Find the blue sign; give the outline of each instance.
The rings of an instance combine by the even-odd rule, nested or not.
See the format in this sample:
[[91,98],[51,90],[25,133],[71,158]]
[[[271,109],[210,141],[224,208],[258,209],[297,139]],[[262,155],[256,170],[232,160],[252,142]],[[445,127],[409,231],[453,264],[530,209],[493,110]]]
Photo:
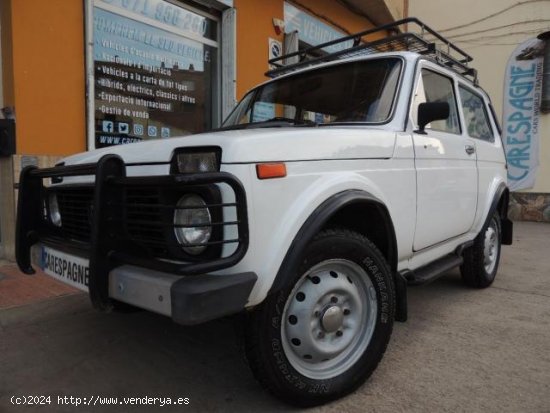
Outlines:
[[195,71],[203,71],[205,62],[211,62],[210,49],[202,44],[140,22],[135,21],[119,15],[96,8],[94,12],[94,60],[109,61],[117,61],[129,65],[141,64],[152,67],[157,66],[168,68],[176,67],[185,68],[193,67]]
[[96,0],[96,5],[100,7],[107,8],[111,11],[123,14],[128,17],[147,18],[155,21],[164,25],[173,27],[193,35],[204,37],[208,39],[215,40],[217,35],[215,28],[215,24],[212,20],[178,6],[170,3],[165,0]]
[[273,103],[261,102],[255,102],[253,110],[253,117],[252,122],[260,122],[265,121],[271,119],[275,117],[275,106]]
[[[284,8],[285,32],[290,33],[297,30],[299,39],[312,46],[314,46],[347,36],[345,34],[335,29],[331,26],[321,21],[307,13],[290,4],[285,1]],[[324,48],[328,52],[336,52],[353,46],[353,40],[340,43]]]

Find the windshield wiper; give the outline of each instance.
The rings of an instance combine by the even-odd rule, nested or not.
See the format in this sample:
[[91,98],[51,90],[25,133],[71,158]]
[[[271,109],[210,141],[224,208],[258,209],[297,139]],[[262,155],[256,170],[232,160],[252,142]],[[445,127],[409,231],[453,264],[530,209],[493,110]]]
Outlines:
[[285,127],[289,126],[300,127],[316,127],[320,125],[318,123],[310,120],[304,120],[282,117],[274,117],[264,121],[223,126],[222,127],[210,130],[212,132],[218,131],[233,130],[245,129],[264,128]]
[[313,121],[307,120],[299,120],[290,118],[280,117],[275,117],[264,121],[225,126],[212,131],[217,131],[241,129],[267,128],[284,127],[292,126],[299,127],[315,127],[319,125],[319,124]]
[[245,124],[241,125],[245,128],[260,128],[283,127],[290,126],[288,125],[299,127],[306,127],[317,126],[317,123],[309,120],[304,120],[282,117],[274,117],[264,121]]
[[284,122],[289,123],[293,125],[299,125],[316,126],[317,124],[316,122],[309,120],[298,119],[283,117],[274,117],[265,121],[266,122]]

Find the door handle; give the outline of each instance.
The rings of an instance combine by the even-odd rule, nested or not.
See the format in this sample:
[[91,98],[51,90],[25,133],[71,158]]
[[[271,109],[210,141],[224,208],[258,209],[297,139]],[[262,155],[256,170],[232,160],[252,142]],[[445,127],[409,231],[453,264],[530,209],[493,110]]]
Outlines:
[[466,145],[465,148],[465,152],[469,155],[471,155],[475,153],[475,147],[472,145]]

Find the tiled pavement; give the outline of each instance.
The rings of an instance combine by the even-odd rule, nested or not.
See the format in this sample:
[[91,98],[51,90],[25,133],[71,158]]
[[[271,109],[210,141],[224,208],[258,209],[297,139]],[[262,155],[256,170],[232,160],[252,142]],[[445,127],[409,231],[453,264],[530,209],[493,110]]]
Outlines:
[[79,290],[59,282],[46,275],[40,269],[33,275],[27,275],[20,272],[15,264],[4,260],[0,260],[0,309],[5,309],[35,303],[57,297],[62,296],[80,293]]

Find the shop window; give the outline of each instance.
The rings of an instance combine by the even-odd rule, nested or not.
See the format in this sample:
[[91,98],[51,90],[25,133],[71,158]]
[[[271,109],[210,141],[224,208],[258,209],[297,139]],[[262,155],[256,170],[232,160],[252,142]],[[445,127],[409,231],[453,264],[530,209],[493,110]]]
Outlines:
[[94,94],[89,103],[93,108],[93,131],[95,148],[152,139],[162,139],[205,131],[213,127],[217,115],[219,98],[218,93],[218,20],[197,10],[165,0],[132,1],[128,0],[94,0],[92,9],[93,17],[90,21],[93,44],[90,57],[93,61],[93,82]]
[[[285,30],[285,54],[299,51],[303,51],[311,47],[346,36],[347,34],[337,29],[320,19],[285,1],[284,6]],[[305,56],[306,59],[318,58],[330,53],[337,52],[349,48],[354,44],[352,40],[346,42],[342,42],[325,48],[312,51]],[[297,58],[290,58],[283,63],[288,64],[297,63]]]

